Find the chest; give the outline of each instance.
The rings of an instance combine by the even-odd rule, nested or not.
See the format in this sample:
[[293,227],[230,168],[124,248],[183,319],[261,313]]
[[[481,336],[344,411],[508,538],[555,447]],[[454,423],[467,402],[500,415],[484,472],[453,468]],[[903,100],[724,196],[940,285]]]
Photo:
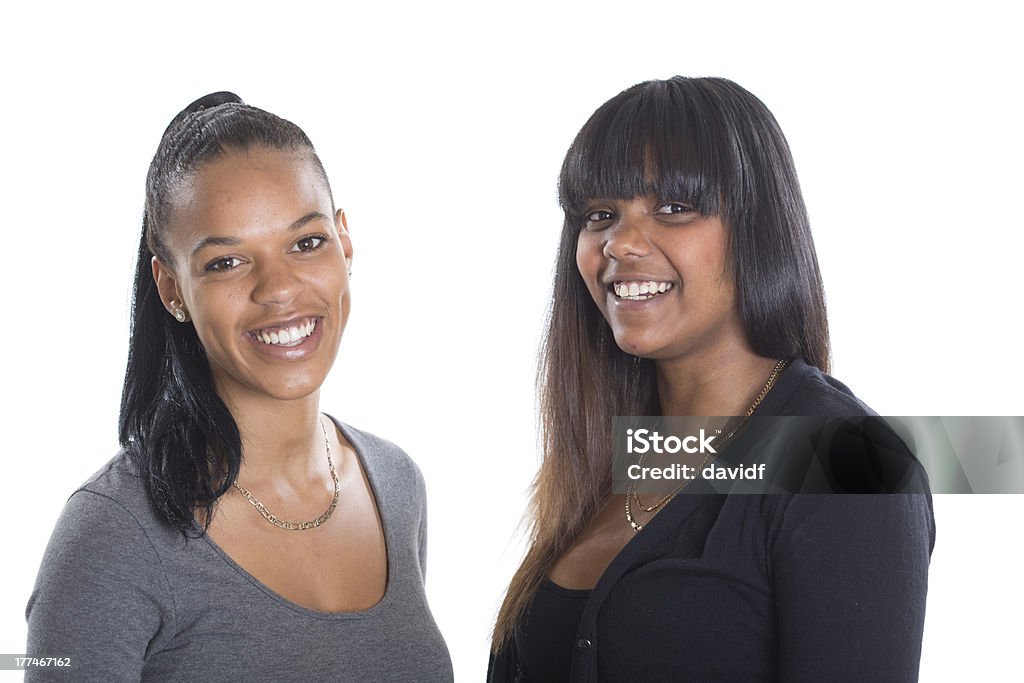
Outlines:
[[365,610],[378,603],[386,592],[388,577],[388,554],[382,526],[368,486],[349,486],[330,519],[317,528],[299,531],[281,529],[271,524],[241,496],[230,493],[224,499],[209,530],[210,538],[239,566],[259,582],[288,601],[319,612],[345,612]]
[[589,589],[594,587],[611,562],[622,550],[635,534],[625,518],[624,510],[625,496],[617,495],[611,497],[574,542],[556,561],[549,571],[549,578],[557,585],[570,589]]
[[[754,497],[744,496],[726,503],[724,497],[703,495],[681,498],[660,513],[638,534],[633,533],[617,500],[606,506],[622,517],[628,535],[616,532],[611,511],[598,516],[578,543],[560,557],[548,576],[555,582],[589,578],[595,587],[584,610],[590,617],[573,619],[563,640],[571,651],[572,668],[578,678],[595,669],[610,680],[774,680],[778,654],[778,618],[776,602],[766,564],[766,527],[763,512]],[[527,629],[556,622],[559,615],[569,610],[569,598],[545,595],[529,609],[538,622],[527,622]],[[535,647],[529,630],[518,639],[520,661],[529,672],[536,668]],[[597,520],[607,514],[610,523],[603,529]]]

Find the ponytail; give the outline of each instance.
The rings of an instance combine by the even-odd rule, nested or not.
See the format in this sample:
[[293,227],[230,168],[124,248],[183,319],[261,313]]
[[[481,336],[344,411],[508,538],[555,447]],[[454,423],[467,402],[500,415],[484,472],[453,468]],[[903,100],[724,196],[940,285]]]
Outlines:
[[243,453],[239,431],[233,416],[216,392],[206,354],[191,322],[179,323],[165,309],[152,275],[152,259],[157,256],[164,264],[173,265],[164,237],[173,207],[174,191],[183,180],[193,177],[201,165],[234,149],[262,148],[306,150],[330,191],[322,166],[305,134],[294,124],[262,110],[246,105],[233,93],[219,92],[200,98],[176,116],[165,131],[149,170],[146,186],[146,202],[133,287],[129,353],[119,417],[119,438],[122,448],[136,464],[151,502],[165,520],[186,536],[203,534],[210,524],[211,514],[203,514],[204,528],[197,528],[193,514],[198,508],[210,512],[214,502],[231,488],[239,472]]

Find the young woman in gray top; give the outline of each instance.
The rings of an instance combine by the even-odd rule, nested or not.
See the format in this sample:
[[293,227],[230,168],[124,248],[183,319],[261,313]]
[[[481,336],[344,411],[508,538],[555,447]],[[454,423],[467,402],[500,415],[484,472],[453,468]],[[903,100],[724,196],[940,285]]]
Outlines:
[[50,540],[27,611],[30,655],[69,656],[79,675],[90,680],[451,680],[450,655],[427,607],[423,586],[426,518],[423,480],[412,461],[394,445],[321,415],[318,391],[336,357],[350,307],[349,274],[352,252],[344,211],[335,208],[326,174],[308,138],[297,126],[224,92],[203,97],[180,113],[166,130],[150,168],[134,290],[131,344],[120,415],[121,452],[71,497]]

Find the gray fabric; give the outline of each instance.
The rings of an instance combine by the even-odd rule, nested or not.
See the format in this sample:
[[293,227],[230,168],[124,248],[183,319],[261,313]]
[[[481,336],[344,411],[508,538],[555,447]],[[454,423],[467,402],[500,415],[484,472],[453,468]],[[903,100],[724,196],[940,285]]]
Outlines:
[[156,515],[129,460],[120,453],[70,497],[50,540],[27,608],[29,653],[72,657],[81,665],[77,672],[33,670],[25,680],[320,681],[447,681],[454,679],[448,650],[428,608],[424,591],[426,508],[424,481],[417,467],[402,450],[387,441],[338,424],[359,455],[378,504],[388,552],[389,578],[384,598],[368,611],[322,614],[280,598],[233,562],[208,537],[187,540]]

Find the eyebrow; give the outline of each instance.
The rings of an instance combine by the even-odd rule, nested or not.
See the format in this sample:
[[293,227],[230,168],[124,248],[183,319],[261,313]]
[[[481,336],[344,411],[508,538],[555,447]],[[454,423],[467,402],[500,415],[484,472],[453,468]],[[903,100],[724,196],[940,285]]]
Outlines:
[[[209,246],[238,246],[242,241],[235,237],[222,237],[215,236],[205,238],[196,243],[191,250],[192,257],[201,250]],[[312,221],[319,219],[330,221],[329,217],[323,213],[318,211],[314,211],[307,214],[294,221],[288,228],[289,233],[299,230]]]

